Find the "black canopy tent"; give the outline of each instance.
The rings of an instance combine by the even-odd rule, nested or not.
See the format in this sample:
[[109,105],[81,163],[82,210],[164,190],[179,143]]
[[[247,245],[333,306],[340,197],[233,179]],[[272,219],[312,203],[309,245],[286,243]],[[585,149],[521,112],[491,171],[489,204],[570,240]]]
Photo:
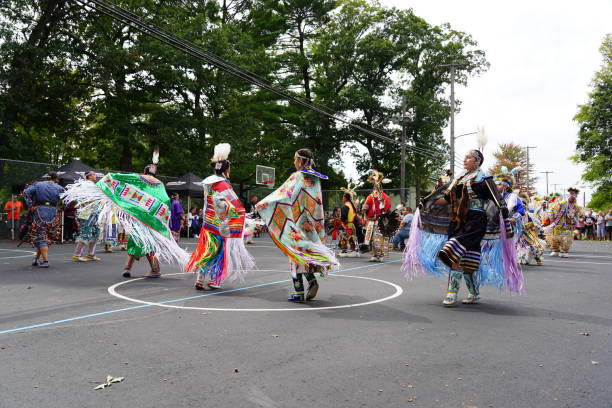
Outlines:
[[64,172],[58,176],[59,178],[60,183],[59,184],[64,187],[75,182],[80,179],[84,177],[83,176],[75,172],[71,171],[67,172]]
[[[55,171],[60,177],[60,181],[62,181],[62,175],[68,173],[75,173],[82,178],[86,172],[91,171],[95,171],[98,179],[104,176],[103,172],[85,164],[77,159],[75,159],[70,162],[57,168]],[[48,173],[45,173],[42,178],[48,177]]]
[[203,179],[194,174],[190,172],[180,177],[175,181],[167,182],[165,185],[168,192],[178,193],[183,196],[197,198],[203,198],[203,192],[202,183]]

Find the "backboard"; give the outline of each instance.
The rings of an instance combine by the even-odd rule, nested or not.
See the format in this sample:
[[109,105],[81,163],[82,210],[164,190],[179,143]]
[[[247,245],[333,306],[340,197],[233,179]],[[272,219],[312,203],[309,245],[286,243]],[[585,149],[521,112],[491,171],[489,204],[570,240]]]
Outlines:
[[256,185],[262,185],[266,186],[270,189],[273,189],[275,184],[275,169],[276,168],[258,165],[256,167]]

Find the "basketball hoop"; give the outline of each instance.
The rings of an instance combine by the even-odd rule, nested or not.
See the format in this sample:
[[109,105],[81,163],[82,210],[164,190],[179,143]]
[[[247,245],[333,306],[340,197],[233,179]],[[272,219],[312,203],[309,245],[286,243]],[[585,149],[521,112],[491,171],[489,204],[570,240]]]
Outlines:
[[273,189],[275,181],[275,169],[271,167],[256,165],[256,184],[265,186],[269,189]]

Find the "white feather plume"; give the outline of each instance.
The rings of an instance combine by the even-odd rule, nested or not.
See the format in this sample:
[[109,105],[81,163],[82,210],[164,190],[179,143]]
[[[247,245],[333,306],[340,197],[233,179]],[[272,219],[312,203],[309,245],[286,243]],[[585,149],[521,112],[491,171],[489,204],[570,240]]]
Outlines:
[[518,167],[513,168],[510,172],[512,175],[516,176],[522,169],[519,165]]
[[484,148],[486,145],[488,141],[484,126],[478,128],[477,144],[480,151],[483,152]]
[[153,152],[152,159],[152,163],[154,164],[158,164],[159,162],[159,147],[160,146],[156,145]]
[[220,144],[215,145],[213,158],[210,160],[213,162],[217,162],[225,160],[228,158],[231,150],[231,145],[228,143],[220,143]]

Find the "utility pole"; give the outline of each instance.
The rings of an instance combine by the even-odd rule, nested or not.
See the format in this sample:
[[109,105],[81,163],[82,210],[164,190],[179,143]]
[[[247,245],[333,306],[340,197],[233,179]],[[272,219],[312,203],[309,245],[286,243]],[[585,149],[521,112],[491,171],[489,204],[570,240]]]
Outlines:
[[528,195],[530,192],[530,154],[529,149],[534,149],[537,147],[535,146],[525,146],[526,151],[527,163],[527,189]]
[[455,147],[455,137],[454,133],[455,131],[454,126],[455,104],[454,86],[455,80],[455,67],[466,66],[466,63],[457,61],[449,64],[442,64],[437,67],[449,67],[450,69],[451,88],[450,101],[450,106],[451,110],[450,115],[450,161],[450,170],[454,176]]
[[400,185],[400,199],[402,203],[406,203],[405,184],[405,174],[406,138],[406,119],[407,121],[406,112],[406,96],[404,92],[402,99],[402,127],[401,150]]
[[549,191],[548,186],[549,186],[548,181],[548,175],[555,172],[551,171],[544,171],[539,173],[541,173],[547,174],[546,175],[546,193],[547,197],[549,195]]
[[454,91],[455,71],[455,64],[450,64],[451,82],[451,90],[450,101],[451,105],[450,128],[450,171],[454,178],[455,175],[454,171],[455,149],[454,123],[455,107]]
[[561,186],[563,184],[560,184],[552,183],[553,189],[556,194],[557,192],[557,186]]

